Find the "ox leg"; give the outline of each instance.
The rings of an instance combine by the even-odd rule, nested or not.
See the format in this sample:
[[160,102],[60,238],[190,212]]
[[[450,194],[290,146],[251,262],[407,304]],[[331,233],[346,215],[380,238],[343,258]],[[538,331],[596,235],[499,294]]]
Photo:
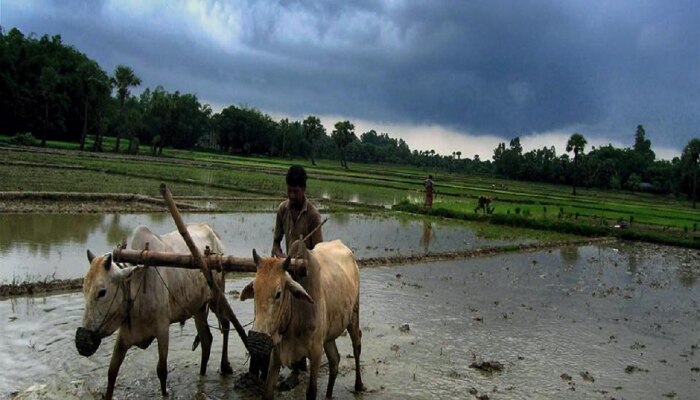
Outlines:
[[362,380],[360,363],[361,347],[361,341],[362,333],[360,328],[359,313],[359,298],[353,311],[353,315],[350,323],[347,329],[350,336],[353,348],[353,352],[355,363],[355,367],[356,373],[355,378],[355,391],[362,391],[366,390]]
[[157,339],[158,343],[158,347],[159,357],[157,367],[157,375],[160,381],[161,387],[161,393],[163,396],[167,396],[166,384],[167,378],[167,359],[168,355],[169,339],[168,328],[166,325],[166,330],[164,334],[159,335]]
[[220,369],[222,374],[229,375],[233,373],[233,370],[230,364],[228,357],[228,347],[230,327],[230,322],[227,320],[222,318],[220,321],[222,331],[223,339],[223,344],[221,360]]
[[318,381],[318,377],[322,359],[323,351],[321,346],[317,347],[312,347],[309,355],[310,363],[310,372],[309,383],[307,389],[306,396],[307,400],[311,400],[316,399],[317,393]]
[[335,382],[338,372],[339,367],[340,357],[335,341],[332,340],[325,343],[324,346],[325,353],[328,359],[329,367],[329,377],[326,394],[326,399],[331,399]]
[[[231,324],[229,320],[223,317],[223,313],[219,309],[220,305],[215,304],[210,306],[215,312],[220,324],[223,337],[223,344],[220,368],[221,374],[225,375],[229,375],[233,373],[233,371],[228,358],[228,345],[230,328]],[[220,288],[222,293],[225,293],[225,274],[222,270],[221,275]]]
[[274,346],[270,356],[270,360],[268,368],[267,378],[265,382],[265,391],[263,397],[264,399],[269,400],[274,399],[274,393],[281,365],[281,361],[278,347]]
[[206,375],[207,366],[210,355],[213,338],[207,322],[207,316],[208,314],[206,305],[197,311],[194,315],[196,329],[201,342],[201,352],[200,375]]
[[124,359],[129,346],[126,345],[120,336],[118,336],[115,345],[109,367],[108,374],[108,385],[107,390],[105,396],[105,400],[111,400],[112,398],[117,376],[121,365]]

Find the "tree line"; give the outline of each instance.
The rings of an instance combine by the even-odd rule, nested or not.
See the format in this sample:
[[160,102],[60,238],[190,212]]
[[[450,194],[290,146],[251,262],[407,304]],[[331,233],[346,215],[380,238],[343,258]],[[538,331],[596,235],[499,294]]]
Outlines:
[[[609,145],[587,150],[585,136],[576,133],[571,136],[564,154],[558,154],[553,146],[524,152],[518,137],[497,145],[490,160],[462,158],[460,150],[445,156],[432,151],[411,150],[404,140],[371,130],[358,135],[351,121],[338,121],[328,133],[318,117],[310,115],[301,121],[282,119],[278,121],[257,109],[241,105],[231,105],[216,113],[193,94],[167,91],[163,87],[145,88],[137,97],[130,92],[141,85],[141,79],[129,66],[118,65],[111,75],[83,53],[63,42],[60,35],[48,36],[25,35],[16,28],[6,32],[0,28],[0,133],[9,136],[30,133],[44,146],[47,139],[78,142],[82,150],[136,153],[145,145],[153,155],[160,155],[164,147],[213,151],[237,154],[290,158],[307,158],[315,165],[317,157],[338,160],[345,169],[350,162],[406,164],[437,171],[491,174],[513,179],[569,184],[575,193],[577,187],[591,187],[608,189],[645,190],[661,193],[686,194],[695,201],[697,195],[700,139],[694,138],[685,146],[681,157],[669,161],[657,160],[642,124],[636,128],[633,147],[620,149]],[[104,148],[103,136],[116,137],[113,148]],[[88,149],[85,142],[88,136],[95,137]]]

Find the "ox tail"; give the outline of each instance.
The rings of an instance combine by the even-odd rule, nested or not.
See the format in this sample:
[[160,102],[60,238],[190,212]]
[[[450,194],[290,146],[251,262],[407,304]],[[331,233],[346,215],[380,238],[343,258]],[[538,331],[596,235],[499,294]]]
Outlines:
[[196,349],[200,343],[200,338],[198,333],[194,338],[192,346],[192,351],[195,351]]
[[[199,345],[201,340],[199,336],[199,334],[197,334],[194,339],[192,345],[192,351],[195,351],[198,346]],[[180,321],[180,326],[183,327],[184,327],[186,321]]]

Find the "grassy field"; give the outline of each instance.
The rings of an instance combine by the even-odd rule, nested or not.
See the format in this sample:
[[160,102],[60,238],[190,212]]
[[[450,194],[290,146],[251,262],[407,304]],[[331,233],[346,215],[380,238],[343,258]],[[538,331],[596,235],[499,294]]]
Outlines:
[[[49,141],[47,150],[30,147],[15,147],[7,145],[8,138],[0,136],[0,191],[50,191],[116,193],[135,193],[158,196],[158,183],[165,180],[177,196],[283,196],[285,191],[284,174],[289,165],[296,163],[306,166],[310,178],[308,192],[310,197],[338,203],[389,207],[398,203],[421,204],[423,199],[422,180],[428,172],[434,176],[437,192],[434,208],[439,214],[455,214],[470,219],[491,219],[487,217],[475,218],[474,211],[479,195],[493,196],[494,216],[510,216],[539,222],[544,228],[565,222],[575,225],[610,227],[620,218],[633,222],[632,229],[667,236],[670,243],[675,238],[697,241],[700,214],[685,198],[619,191],[605,191],[580,188],[577,196],[571,195],[571,188],[567,186],[506,180],[492,177],[428,171],[408,166],[378,165],[351,163],[349,171],[341,168],[338,161],[318,160],[318,166],[311,166],[309,160],[284,160],[275,158],[234,156],[203,152],[164,149],[162,157],[149,157],[147,148],[142,146],[140,154],[133,156],[75,151],[77,144]],[[105,148],[113,148],[113,138],[105,138]]]

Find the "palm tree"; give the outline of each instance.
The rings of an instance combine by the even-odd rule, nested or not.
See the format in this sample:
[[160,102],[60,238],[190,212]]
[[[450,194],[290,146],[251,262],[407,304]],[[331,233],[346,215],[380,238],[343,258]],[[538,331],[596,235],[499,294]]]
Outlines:
[[574,155],[574,166],[573,189],[573,195],[576,195],[577,173],[577,166],[579,154],[582,153],[588,141],[579,133],[574,133],[567,142],[566,151],[569,152],[573,151]]
[[114,151],[119,152],[121,130],[125,130],[124,125],[125,120],[124,115],[124,104],[126,97],[130,94],[128,89],[132,86],[139,86],[141,83],[141,79],[135,75],[133,71],[130,67],[123,65],[118,65],[115,70],[114,77],[111,78],[111,83],[117,90],[117,94],[120,108],[119,112],[120,114],[119,118],[122,125],[117,131],[117,139]]
[[317,116],[309,115],[303,122],[303,129],[304,135],[311,147],[310,154],[312,165],[316,166],[316,163],[314,159],[314,144],[317,140],[326,135],[325,127],[321,124],[320,120]]
[[700,139],[696,138],[692,138],[684,148],[682,155],[683,160],[692,172],[691,184],[692,186],[691,192],[692,194],[693,208],[696,208],[697,182],[697,173],[699,168],[700,150]]
[[333,131],[331,136],[334,141],[340,150],[341,156],[341,165],[346,169],[348,169],[347,163],[345,157],[345,149],[352,141],[356,139],[354,132],[354,125],[347,120],[345,121],[340,121],[335,124],[335,130]]

